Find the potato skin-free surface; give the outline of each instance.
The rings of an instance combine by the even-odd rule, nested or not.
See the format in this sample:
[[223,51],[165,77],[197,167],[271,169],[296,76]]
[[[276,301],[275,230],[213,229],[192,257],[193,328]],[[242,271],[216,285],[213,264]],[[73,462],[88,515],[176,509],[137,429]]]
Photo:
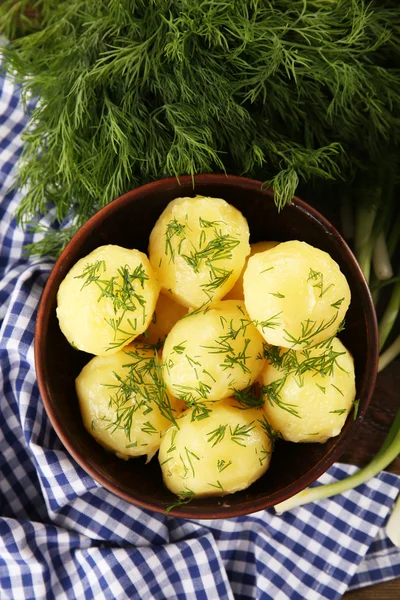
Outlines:
[[[316,348],[306,352],[281,349],[281,354],[289,352],[293,363],[301,365],[311,364],[319,356],[326,357],[318,363],[320,369],[322,364],[328,365],[333,352],[337,355],[331,371],[324,376],[314,368],[303,372],[299,369],[297,375],[294,371],[285,378],[285,370],[268,362],[259,378],[264,387],[265,413],[272,427],[280,432],[285,440],[293,442],[324,442],[331,437],[338,436],[352,407],[356,395],[354,365],[353,358],[339,339],[335,338],[327,348]],[[278,384],[284,379],[283,386]]]
[[157,221],[150,235],[149,250],[150,262],[164,291],[170,294],[179,303],[189,308],[197,308],[212,301],[218,301],[231,289],[241,273],[246,257],[250,253],[248,224],[242,213],[222,199],[198,196],[194,198],[187,197],[178,198],[170,202]]
[[161,443],[159,454],[159,459],[165,484],[173,493],[180,495],[189,491],[198,496],[222,496],[246,488],[266,472],[271,461],[272,443],[262,424],[263,411],[259,409],[251,409],[241,410],[233,399],[229,398],[218,402],[210,403],[211,412],[208,417],[200,420],[192,420],[192,411],[188,410],[178,418],[179,429],[174,426],[167,431]]
[[[142,379],[141,383],[133,386],[135,390],[126,395],[120,382],[133,382],[128,379],[129,364],[138,363],[138,369],[150,368],[154,364],[155,354],[153,350],[139,344],[133,343],[114,355],[104,357],[96,356],[83,368],[76,380],[76,388],[84,425],[88,432],[105,448],[114,452],[121,458],[135,457],[145,455],[150,459],[159,448],[162,436],[171,423],[161,412],[155,399],[154,382],[149,371],[141,378],[140,371],[136,371],[136,381]],[[169,401],[173,410],[178,414],[178,408],[175,400],[170,398]],[[134,353],[133,357],[128,353]]]
[[327,253],[304,242],[290,241],[281,243],[268,251],[256,254],[249,259],[247,268],[244,274],[244,294],[247,311],[268,343],[277,346],[299,349],[315,345],[335,335],[345,315],[350,303],[350,288],[338,265]]
[[61,330],[71,345],[82,351],[97,355],[109,355],[117,352],[146,330],[151,320],[156,304],[160,288],[146,255],[138,250],[131,250],[113,245],[106,245],[98,248],[75,264],[60,285],[57,297],[57,315]]
[[244,301],[243,280],[243,276],[246,269],[249,258],[257,253],[266,251],[276,246],[280,242],[272,241],[263,241],[250,244],[250,254],[246,259],[245,264],[241,273],[238,279],[232,289],[228,292],[224,298],[225,300],[230,299],[235,299]]
[[168,295],[160,293],[156,305],[154,314],[143,340],[151,344],[156,344],[164,339],[178,320],[179,320],[187,314],[188,310],[187,308],[179,304]]
[[188,402],[200,400],[218,400],[233,395],[233,389],[241,390],[254,382],[264,365],[263,350],[263,338],[251,322],[245,310],[244,303],[236,300],[226,300],[215,304],[196,314],[189,315],[175,324],[166,339],[163,351],[163,373],[168,390],[175,397],[184,399]]

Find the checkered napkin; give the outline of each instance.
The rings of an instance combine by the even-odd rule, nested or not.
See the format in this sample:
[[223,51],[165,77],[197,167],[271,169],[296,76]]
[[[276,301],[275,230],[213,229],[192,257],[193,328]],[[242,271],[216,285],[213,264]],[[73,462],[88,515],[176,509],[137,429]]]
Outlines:
[[[15,164],[22,146],[20,135],[26,123],[17,90],[8,79],[0,75],[0,358],[1,362],[0,455],[0,599],[7,599],[158,599],[300,599],[339,598],[348,589],[400,576],[400,551],[394,548],[384,534],[383,526],[400,487],[400,478],[384,472],[356,490],[277,516],[272,509],[239,518],[205,521],[185,520],[152,513],[128,504],[101,487],[78,466],[65,450],[53,430],[44,411],[35,378],[33,344],[36,312],[42,291],[52,266],[50,261],[29,259],[23,256],[23,246],[33,237],[17,228],[13,216],[22,193],[8,191],[15,175]],[[343,478],[356,468],[337,463],[320,479],[319,484]]]

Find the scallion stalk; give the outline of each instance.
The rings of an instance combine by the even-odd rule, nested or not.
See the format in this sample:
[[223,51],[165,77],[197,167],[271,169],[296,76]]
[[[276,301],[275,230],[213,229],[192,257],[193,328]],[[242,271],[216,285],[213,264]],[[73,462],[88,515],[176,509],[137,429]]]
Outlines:
[[376,206],[365,207],[360,201],[357,208],[355,235],[355,251],[356,257],[367,282],[369,282],[370,277],[372,253],[373,253],[373,238],[372,233],[377,210]]
[[393,271],[387,247],[385,234],[382,230],[378,236],[373,249],[372,258],[375,276],[380,280],[385,280],[389,279],[393,277]]
[[283,502],[275,505],[275,511],[279,514],[305,504],[333,496],[334,495],[345,492],[364,483],[376,475],[390,465],[400,452],[400,410],[399,410],[382,447],[369,464],[352,475],[342,480],[333,483],[312,488],[308,488],[295,495]]
[[378,366],[378,372],[382,371],[385,368],[400,354],[400,334],[395,340],[384,352],[380,354]]
[[385,311],[379,323],[379,341],[380,349],[381,351],[385,343],[389,336],[394,324],[398,317],[400,309],[400,282],[397,282],[395,285]]

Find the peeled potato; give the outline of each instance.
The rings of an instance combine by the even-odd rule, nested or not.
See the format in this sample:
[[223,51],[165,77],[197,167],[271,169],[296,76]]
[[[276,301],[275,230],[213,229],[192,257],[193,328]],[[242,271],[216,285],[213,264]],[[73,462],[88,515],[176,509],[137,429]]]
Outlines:
[[230,299],[244,300],[243,283],[243,277],[249,258],[257,253],[266,251],[276,246],[280,242],[272,241],[262,241],[250,245],[250,254],[246,259],[245,264],[241,273],[238,279],[232,289],[228,292],[224,298],[225,300]]
[[270,463],[272,447],[271,440],[265,428],[262,411],[255,409],[241,409],[233,399],[226,399],[219,402],[211,403],[211,411],[208,417],[200,420],[192,420],[192,411],[186,411],[178,420],[179,429],[174,425],[167,431],[161,443],[159,457],[164,481],[169,490],[178,495],[221,496],[245,489],[265,473]]
[[145,334],[145,340],[151,344],[156,344],[165,339],[166,336],[178,320],[179,320],[187,314],[187,308],[177,303],[169,296],[161,292],[158,299],[153,317]]
[[178,321],[166,338],[163,351],[163,368],[164,378],[168,389],[171,394],[186,401],[189,405],[199,400],[219,400],[232,395],[233,389],[241,390],[253,383],[264,366],[263,349],[263,338],[251,322],[245,310],[244,303],[236,300],[219,301],[209,308]]
[[289,348],[300,349],[315,345],[335,335],[345,315],[350,303],[350,289],[346,279],[338,265],[327,253],[304,242],[291,241],[282,243],[266,252],[259,253],[250,258],[244,276],[244,292],[247,311],[268,344]]
[[164,291],[170,294],[179,303],[187,307],[197,308],[206,303],[218,301],[231,289],[241,273],[246,257],[249,253],[249,228],[246,220],[238,210],[222,199],[198,196],[194,198],[187,197],[178,198],[170,202],[157,221],[150,235],[149,250],[150,262]]
[[260,380],[264,387],[265,411],[268,420],[274,429],[279,431],[285,440],[293,442],[325,442],[329,438],[337,436],[340,432],[354,401],[356,392],[354,366],[353,358],[339,339],[335,338],[327,347],[311,349],[307,351],[282,350],[264,368]]
[[[84,367],[76,380],[76,388],[84,425],[87,430],[103,447],[114,452],[121,458],[135,457],[145,455],[150,459],[158,449],[164,433],[171,424],[171,419],[164,416],[169,412],[174,418],[179,408],[175,400],[167,396],[159,376],[158,361],[155,351],[144,345],[134,343],[112,356],[96,356]],[[159,407],[163,406],[164,414]]]
[[76,263],[68,273],[59,288],[57,299],[57,315],[61,330],[71,345],[80,350],[97,355],[104,355],[116,353],[147,329],[153,315],[160,288],[146,255],[138,250],[129,250],[112,244],[98,248]]

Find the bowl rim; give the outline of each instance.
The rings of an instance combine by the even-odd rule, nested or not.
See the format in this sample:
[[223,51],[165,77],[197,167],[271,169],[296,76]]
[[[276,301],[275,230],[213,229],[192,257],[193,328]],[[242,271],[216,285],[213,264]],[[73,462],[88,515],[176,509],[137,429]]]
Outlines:
[[[92,229],[114,212],[137,198],[151,194],[159,190],[176,189],[179,193],[179,186],[192,184],[194,190],[196,184],[214,184],[260,192],[272,198],[274,192],[260,181],[241,176],[221,174],[199,174],[164,178],[140,186],[129,191],[112,201],[93,215],[75,234],[54,264],[40,299],[36,321],[34,341],[34,362],[40,395],[47,415],[57,435],[67,451],[83,470],[106,489],[129,503],[145,509],[164,514],[166,509],[133,497],[113,483],[74,447],[73,443],[63,431],[63,425],[53,407],[45,376],[43,358],[45,336],[43,332],[48,322],[49,314],[48,307],[50,295],[55,281],[64,262],[68,258],[72,248],[79,246],[81,238],[85,238]],[[377,319],[369,287],[358,263],[351,249],[335,227],[317,210],[296,196],[292,200],[292,204],[315,220],[333,235],[343,247],[353,270],[357,273],[363,292],[361,300],[364,309],[367,325],[370,351],[367,356],[366,375],[363,389],[361,391],[364,401],[358,412],[356,419],[351,422],[344,434],[325,456],[303,475],[281,490],[271,495],[267,503],[264,498],[256,498],[243,501],[241,506],[196,507],[195,511],[190,509],[190,505],[181,505],[172,509],[169,514],[178,517],[196,519],[215,519],[242,516],[272,507],[276,504],[289,498],[315,481],[340,457],[349,438],[355,434],[363,421],[373,393],[377,376],[379,348]],[[274,499],[279,493],[279,498]]]

